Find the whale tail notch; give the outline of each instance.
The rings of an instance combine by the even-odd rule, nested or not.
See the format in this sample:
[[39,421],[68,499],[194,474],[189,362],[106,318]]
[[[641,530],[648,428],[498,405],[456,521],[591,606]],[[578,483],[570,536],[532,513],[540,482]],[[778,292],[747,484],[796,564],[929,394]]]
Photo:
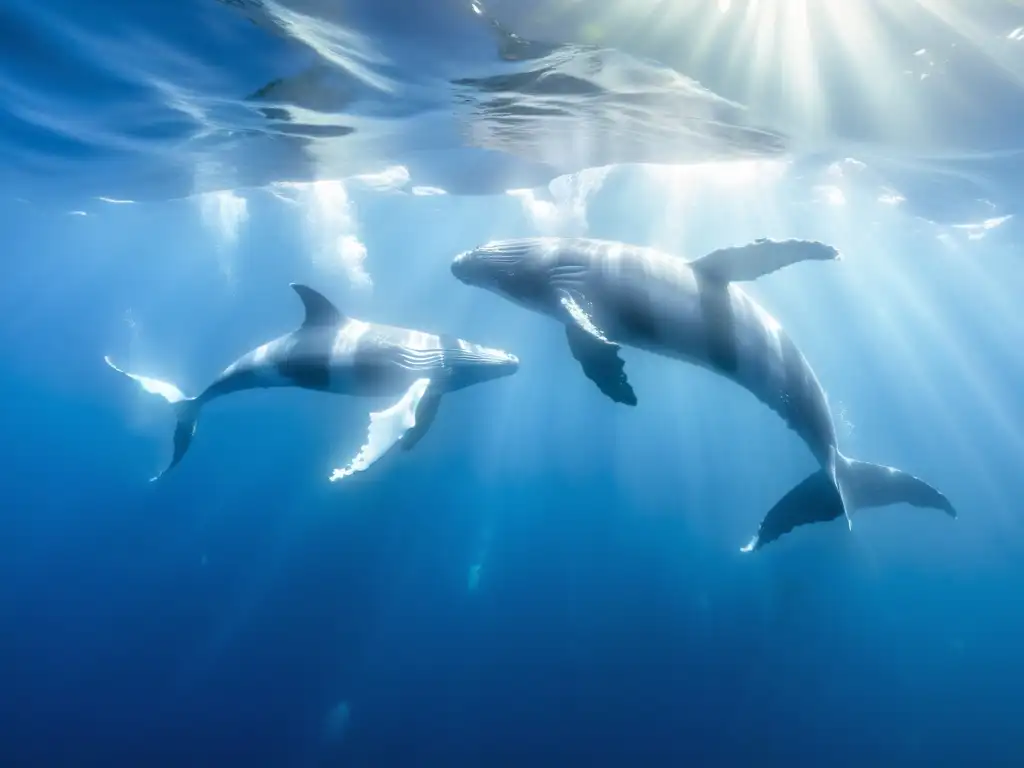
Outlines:
[[759,549],[801,525],[833,520],[863,509],[906,503],[917,507],[937,509],[953,518],[957,518],[957,512],[946,496],[923,480],[895,468],[846,458],[837,452],[834,478],[824,469],[817,470],[788,492],[765,516],[756,535],[741,551],[748,552]]
[[160,472],[149,480],[152,482],[158,480],[181,461],[189,448],[195,433],[201,403],[198,398],[187,396],[172,383],[129,372],[117,366],[107,355],[104,360],[109,367],[136,382],[145,391],[160,396],[171,405],[176,419],[176,425],[173,438],[173,453],[169,464]]

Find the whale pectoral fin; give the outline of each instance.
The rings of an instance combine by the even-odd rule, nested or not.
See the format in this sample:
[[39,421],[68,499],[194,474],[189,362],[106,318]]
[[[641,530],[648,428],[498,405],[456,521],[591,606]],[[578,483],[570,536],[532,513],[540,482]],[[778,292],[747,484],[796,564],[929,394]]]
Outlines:
[[585,330],[573,325],[566,325],[566,334],[570,349],[574,358],[580,363],[586,376],[597,385],[600,391],[616,402],[633,406],[637,405],[637,398],[624,370],[624,362],[619,354],[621,348],[613,343],[599,340]]
[[559,292],[559,302],[569,316],[570,324],[578,328],[598,341],[606,344],[610,343],[594,322],[590,313],[584,308],[582,300],[569,291],[564,289]]
[[602,392],[616,402],[636,406],[637,399],[624,370],[624,362],[619,355],[620,346],[609,341],[593,321],[590,313],[583,306],[586,302],[568,290],[559,291],[559,302],[568,315],[566,319],[566,335],[573,356],[581,365],[586,376],[594,382]]
[[690,268],[709,279],[719,282],[751,281],[790,265],[805,261],[839,260],[842,256],[836,248],[817,241],[789,240],[778,241],[762,238],[741,246],[719,249],[691,262]]
[[419,407],[431,383],[429,378],[421,378],[416,381],[396,404],[385,410],[371,413],[367,439],[354,459],[345,468],[335,468],[329,479],[333,482],[365,470],[382,458],[411,430],[416,426]]
[[420,401],[415,416],[415,425],[405,433],[400,442],[402,449],[407,451],[415,447],[430,428],[434,421],[441,401],[441,393],[429,390]]

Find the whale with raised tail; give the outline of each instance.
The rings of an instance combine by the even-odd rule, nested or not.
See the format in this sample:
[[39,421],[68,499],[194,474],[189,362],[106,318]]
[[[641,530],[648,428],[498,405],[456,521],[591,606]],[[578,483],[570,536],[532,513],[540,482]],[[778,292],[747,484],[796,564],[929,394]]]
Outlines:
[[814,241],[761,239],[747,245],[721,249],[690,262],[656,250],[616,242],[581,238],[525,238],[494,241],[456,256],[450,270],[461,282],[486,289],[534,311],[553,317],[564,324],[570,351],[585,373],[610,399],[630,406],[638,403],[619,351],[624,344],[701,366],[739,384],[782,417],[805,443],[821,467],[785,495],[765,516],[758,531],[742,551],[754,551],[803,524],[846,518],[859,509],[902,503],[938,509],[955,518],[957,513],[948,499],[926,482],[894,468],[849,459],[840,453],[835,428],[824,390],[806,359],[776,320],[737,285],[802,261],[839,259],[840,253],[830,246]]
[[137,382],[144,390],[163,397],[174,409],[177,420],[170,464],[151,480],[157,479],[181,462],[192,442],[200,410],[218,397],[242,390],[273,387],[294,387],[352,396],[402,396],[390,409],[371,413],[367,439],[355,458],[346,467],[335,469],[330,477],[333,482],[368,468],[400,443],[406,451],[414,446],[431,426],[443,394],[515,373],[520,363],[514,355],[451,337],[366,322],[344,316],[328,299],[308,286],[292,283],[292,287],[304,304],[305,318],[299,329],[263,344],[234,361],[197,397],[188,397],[174,384],[123,370],[106,357],[107,365]]

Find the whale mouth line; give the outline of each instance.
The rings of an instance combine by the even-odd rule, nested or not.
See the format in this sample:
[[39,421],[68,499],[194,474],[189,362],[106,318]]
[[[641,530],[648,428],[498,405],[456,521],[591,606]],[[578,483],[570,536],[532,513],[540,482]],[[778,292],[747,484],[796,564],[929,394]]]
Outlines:
[[548,241],[543,238],[520,238],[492,241],[459,253],[452,260],[450,267],[452,274],[463,282],[469,282],[475,266],[482,268],[487,267],[503,267],[519,265],[533,253],[543,247]]
[[474,254],[485,257],[489,262],[498,263],[513,263],[529,256],[531,252],[539,250],[552,244],[552,238],[534,237],[512,238],[501,240],[493,240],[465,253],[470,255]]

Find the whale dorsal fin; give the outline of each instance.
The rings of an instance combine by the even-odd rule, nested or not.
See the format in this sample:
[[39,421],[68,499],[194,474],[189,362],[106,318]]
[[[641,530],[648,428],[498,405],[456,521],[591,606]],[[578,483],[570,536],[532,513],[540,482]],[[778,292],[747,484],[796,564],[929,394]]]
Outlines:
[[305,316],[301,329],[317,327],[333,327],[342,325],[347,318],[325,297],[317,291],[303,284],[291,283],[290,287],[295,291],[304,305]]
[[707,278],[723,283],[753,280],[787,266],[804,261],[837,260],[842,257],[836,248],[817,241],[798,240],[794,239],[779,241],[762,238],[748,244],[716,250],[689,263],[691,268]]

